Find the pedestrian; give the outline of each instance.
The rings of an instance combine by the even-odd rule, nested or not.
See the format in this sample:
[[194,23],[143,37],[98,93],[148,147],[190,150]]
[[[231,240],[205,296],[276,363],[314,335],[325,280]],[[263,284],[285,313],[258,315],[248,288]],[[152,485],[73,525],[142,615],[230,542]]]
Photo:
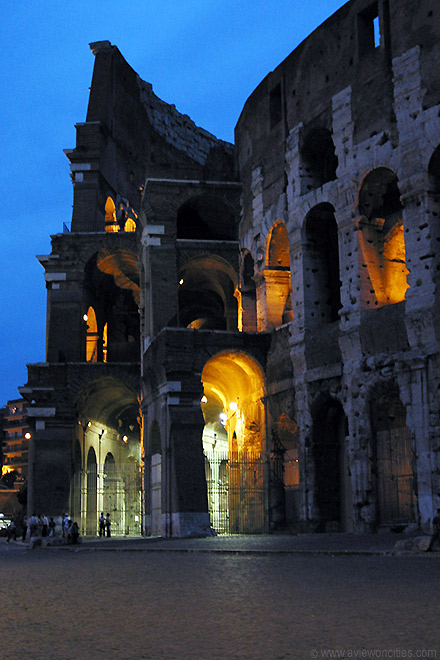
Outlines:
[[32,537],[36,536],[38,529],[38,519],[35,514],[34,512],[29,519],[28,521],[29,533],[29,537],[32,538]]
[[102,511],[99,518],[99,537],[103,537],[105,536],[106,526],[106,519]]
[[71,528],[71,540],[72,544],[77,544],[79,536],[79,528],[77,522],[73,522]]
[[54,517],[50,517],[48,525],[49,529],[49,537],[54,537],[55,535],[55,530],[56,524],[53,518]]
[[41,515],[39,516],[41,527],[41,533],[42,537],[46,537],[48,533],[48,520],[46,516],[45,515]]
[[64,538],[66,535],[67,530],[69,526],[69,517],[68,513],[65,513],[63,520],[62,527],[62,532]]
[[16,540],[16,531],[17,533],[15,522],[12,520],[9,526],[8,526],[6,535],[7,537],[7,543],[9,543],[11,538],[11,536],[15,542]]
[[440,544],[440,507],[437,511],[437,515],[433,518],[432,527],[433,531],[428,548],[427,548],[426,552],[431,552],[433,546],[436,541]]
[[106,531],[106,536],[109,537],[111,536],[111,525],[110,514],[108,513],[107,512],[105,521]]
[[27,534],[28,524],[27,517],[25,516],[23,519],[23,525],[22,536],[22,540],[23,544],[26,540],[26,536]]

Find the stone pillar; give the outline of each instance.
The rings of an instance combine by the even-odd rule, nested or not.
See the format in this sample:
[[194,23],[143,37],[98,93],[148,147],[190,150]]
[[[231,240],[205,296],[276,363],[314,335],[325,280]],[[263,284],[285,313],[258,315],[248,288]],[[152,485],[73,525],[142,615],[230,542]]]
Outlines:
[[210,519],[208,505],[202,438],[204,422],[200,404],[201,392],[201,382],[197,376],[188,375],[180,380],[170,380],[161,387],[166,417],[162,425],[164,436],[162,459],[162,537],[198,537],[210,535]]
[[402,402],[407,407],[407,425],[411,430],[414,440],[415,463],[413,467],[415,482],[417,486],[417,501],[420,526],[428,532],[430,531],[430,522],[435,514],[433,504],[433,488],[432,477],[435,467],[430,440],[429,425],[430,427],[428,376],[428,366],[425,360],[411,364],[411,370],[402,371],[398,377]]

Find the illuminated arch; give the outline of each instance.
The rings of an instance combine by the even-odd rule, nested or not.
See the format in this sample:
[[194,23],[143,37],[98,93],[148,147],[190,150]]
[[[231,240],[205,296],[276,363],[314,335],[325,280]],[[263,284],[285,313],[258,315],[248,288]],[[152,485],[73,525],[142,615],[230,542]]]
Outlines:
[[135,232],[136,230],[136,223],[133,219],[129,218],[125,221],[124,230],[126,232]]
[[257,302],[258,330],[264,330],[279,326],[284,323],[290,322],[293,318],[291,277],[290,266],[290,249],[287,229],[283,221],[279,221],[274,224],[269,233],[266,244],[266,266],[259,279],[257,293]]
[[86,362],[98,362],[98,341],[99,337],[97,325],[96,315],[94,309],[90,306],[88,309],[86,317],[87,326],[86,347]]
[[358,231],[361,290],[361,305],[365,308],[372,308],[400,302],[404,300],[408,288],[404,231],[403,215],[397,176],[394,172],[384,166],[370,172],[363,180],[359,191],[358,208],[360,215],[358,222]]
[[204,392],[201,405],[205,421],[203,444],[205,456],[205,470],[212,525],[218,532],[256,533],[264,530],[264,486],[262,455],[266,448],[264,395],[265,389],[264,379],[261,369],[254,359],[246,354],[231,351],[217,354],[206,363],[202,373]]
[[189,327],[199,329],[224,329],[233,330],[237,328],[237,301],[234,295],[237,287],[237,275],[231,265],[223,259],[215,255],[206,254],[189,260],[184,264],[179,273],[179,324],[184,327]]
[[105,232],[115,233],[119,232],[120,228],[116,218],[116,208],[113,199],[109,196],[106,201],[105,206]]

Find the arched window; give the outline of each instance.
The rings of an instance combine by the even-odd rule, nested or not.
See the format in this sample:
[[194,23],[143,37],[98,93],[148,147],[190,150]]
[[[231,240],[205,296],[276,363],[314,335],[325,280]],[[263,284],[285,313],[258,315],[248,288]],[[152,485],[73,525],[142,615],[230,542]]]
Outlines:
[[408,288],[407,279],[406,256],[402,207],[396,174],[387,168],[382,167],[374,170],[365,177],[360,190],[358,207],[360,215],[358,227],[361,291],[361,302],[364,308],[378,307],[403,301]]
[[99,337],[97,327],[97,322],[95,312],[91,305],[88,309],[85,319],[87,323],[86,350],[86,362],[97,362],[98,352],[98,341]]
[[128,218],[125,223],[124,227],[124,231],[127,232],[135,232],[136,230],[136,224],[134,220],[130,218]]
[[106,201],[105,206],[105,231],[112,233],[119,232],[120,228],[116,218],[116,210],[115,205],[113,199],[109,196]]
[[320,204],[309,212],[304,225],[303,237],[304,302],[306,327],[315,328],[338,320],[338,312],[341,307],[338,238],[337,227],[333,207],[329,204]]
[[266,254],[266,267],[259,280],[257,292],[257,305],[258,331],[276,327],[293,319],[292,306],[292,296],[290,266],[290,250],[287,229],[283,221],[279,221],[273,226],[268,238]]

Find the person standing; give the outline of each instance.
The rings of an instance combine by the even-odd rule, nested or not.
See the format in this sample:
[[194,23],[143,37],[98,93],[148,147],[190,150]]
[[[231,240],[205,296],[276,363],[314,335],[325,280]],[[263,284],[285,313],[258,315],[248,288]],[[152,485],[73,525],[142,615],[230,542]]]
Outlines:
[[49,537],[54,537],[55,535],[55,528],[56,524],[53,518],[51,516],[48,524],[49,530]]
[[104,537],[106,532],[106,519],[103,513],[104,512],[101,512],[99,520],[99,537]]
[[106,531],[106,536],[109,537],[111,536],[111,525],[110,514],[108,513],[107,512],[105,521]]
[[6,533],[7,539],[7,543],[9,543],[11,538],[11,536],[15,542],[16,540],[16,526],[14,521],[12,520],[10,524],[7,529],[7,535]]

